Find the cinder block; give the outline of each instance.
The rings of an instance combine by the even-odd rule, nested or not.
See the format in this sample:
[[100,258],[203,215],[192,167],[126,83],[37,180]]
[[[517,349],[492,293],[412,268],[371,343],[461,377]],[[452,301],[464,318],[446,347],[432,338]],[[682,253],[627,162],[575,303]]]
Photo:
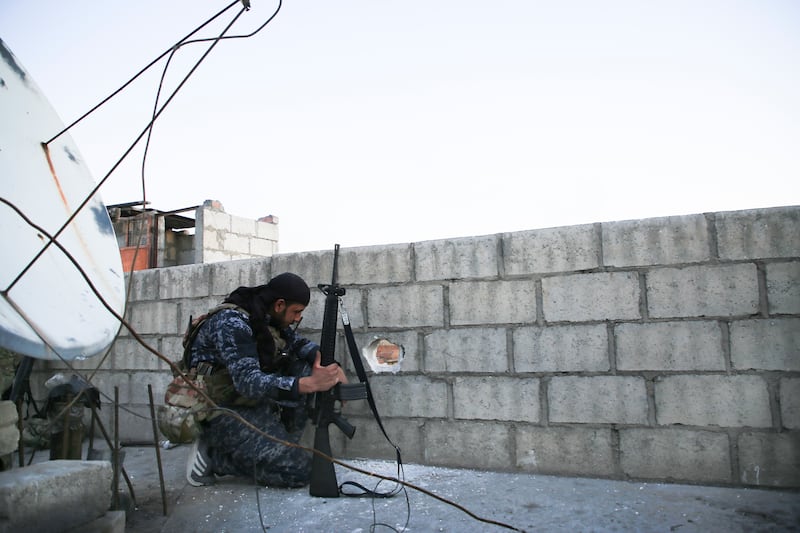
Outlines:
[[732,265],[694,266],[683,268],[664,268],[651,270],[646,276],[647,295],[649,315],[653,318],[721,316],[719,317],[750,315],[757,313],[759,309],[759,298],[757,273],[755,264],[737,264]]
[[511,276],[595,269],[600,266],[600,243],[595,226],[590,224],[576,226],[541,229],[503,234],[503,260],[505,268],[505,274]]
[[141,335],[152,334],[174,334],[179,330],[178,317],[178,303],[174,302],[158,301],[152,302],[133,302],[128,305],[127,318],[128,322],[135,331]]
[[453,279],[498,277],[498,236],[484,236],[471,238],[428,241],[414,244],[416,281],[445,280]]
[[196,260],[207,265],[214,264],[212,263],[231,261],[232,259],[232,254],[224,250],[208,249],[203,249],[201,252],[201,258]]
[[553,423],[622,424],[647,424],[648,406],[646,386],[644,379],[631,376],[593,376],[589,377],[565,376],[552,378],[548,387],[549,421]]
[[766,274],[767,296],[770,314],[800,314],[800,262],[795,261],[784,263],[772,263],[766,265]]
[[16,407],[14,403],[10,401],[0,401],[0,456],[4,456],[13,452],[18,448],[19,436],[19,431],[17,425],[18,419],[18,415]]
[[0,531],[13,531],[48,532],[66,531],[72,528],[91,521],[103,515],[111,504],[111,491],[112,471],[111,464],[106,461],[55,460],[36,464],[0,473]]
[[159,296],[159,289],[160,269],[148,269],[146,270],[140,270],[125,274],[126,282],[126,289],[130,285],[130,297],[131,301],[137,301],[156,300]]
[[535,322],[536,316],[535,282],[530,280],[520,280],[518,281],[490,281],[454,282],[450,287],[449,293],[450,313],[450,324],[455,325],[476,325],[487,324],[528,323]]
[[130,403],[137,404],[149,405],[148,388],[148,384],[152,387],[154,403],[158,404],[163,403],[164,396],[167,386],[172,379],[172,374],[168,371],[160,372],[137,371],[130,374]]
[[[393,283],[404,283],[412,281],[412,275],[414,267],[412,256],[412,246],[408,244],[399,244],[381,246],[350,248],[341,248],[340,253],[340,283],[345,284],[361,285],[368,284]],[[331,266],[328,266],[325,272],[330,272]],[[332,253],[330,265],[332,265]]]
[[[131,337],[119,338],[114,342],[111,353],[103,367],[108,368],[112,367],[116,370],[149,369],[154,370],[161,368],[160,361],[155,355],[148,351],[135,339]],[[157,350],[158,348],[158,339],[149,337],[145,341]]]
[[[301,330],[308,330],[310,329],[321,330],[323,321],[326,296],[319,290],[314,287],[311,291],[311,298],[309,304],[303,312],[303,318],[301,326]],[[356,311],[363,322],[363,318],[360,312],[360,297],[357,292],[347,291],[344,299],[349,315],[352,311]],[[351,317],[351,322],[355,328],[356,324]],[[307,335],[308,331],[304,331],[303,335]],[[362,326],[362,321],[357,323]]]
[[267,257],[271,256],[277,253],[278,245],[276,241],[251,237],[249,241],[249,250],[251,255]]
[[206,243],[205,247],[206,249],[222,251],[232,256],[239,256],[250,253],[250,237],[231,233],[219,233],[217,240],[213,245]]
[[[443,418],[448,416],[448,386],[445,381],[424,376],[400,376],[380,374],[373,376],[370,380],[370,385],[378,409],[382,416],[391,417],[406,417]],[[348,403],[348,410],[352,408],[355,414],[363,415],[370,412],[366,402],[359,402]]]
[[793,378],[787,377],[780,380],[780,402],[782,426],[789,429],[800,429],[800,378]]
[[226,296],[241,286],[257,286],[267,283],[270,278],[270,259],[250,259],[242,261],[214,263],[210,268],[210,288],[206,294],[218,297]]
[[[159,347],[160,353],[170,361],[173,362],[179,361],[183,356],[182,335],[176,336],[162,337],[161,342]],[[171,372],[168,363],[147,352],[146,356],[158,360],[158,366],[157,370]],[[155,370],[155,368],[147,368],[143,365],[140,369]]]
[[524,471],[541,474],[593,477],[610,477],[616,475],[611,430],[607,429],[568,427],[543,427],[521,426],[516,430],[516,467]]
[[662,425],[677,424],[695,426],[743,427],[770,427],[772,422],[767,385],[762,377],[751,375],[674,375],[657,378],[655,385],[655,397],[657,424]]
[[[346,409],[344,414],[348,421],[356,427],[356,432],[353,439],[344,439],[344,456],[348,458],[362,458],[366,457],[392,460],[396,459],[396,450],[386,440],[374,418],[370,416],[351,417]],[[383,424],[390,439],[401,449],[403,462],[422,462],[424,458],[423,441],[423,422],[418,420],[400,419],[387,419],[383,417],[383,413],[379,410]]]
[[738,441],[739,459],[739,474],[741,482],[748,485],[782,487],[800,487],[800,432],[773,433],[769,432],[747,432],[741,434]]
[[575,322],[599,320],[628,320],[641,318],[639,304],[640,294],[637,272],[607,272],[569,275],[544,278],[542,283],[544,319],[548,322]]
[[716,213],[716,224],[719,255],[720,259],[741,260],[792,257],[800,257],[800,211],[795,207],[781,207],[777,208]]
[[228,261],[239,261],[252,259],[255,255],[248,252],[232,252],[228,254]]
[[508,364],[506,330],[502,328],[458,328],[460,329],[435,330],[424,337],[425,368],[426,372],[493,372],[504,373],[508,371]]
[[172,334],[182,336],[185,332],[188,325],[189,321],[206,313],[220,304],[223,303],[224,297],[216,296],[208,296],[210,297],[186,299],[180,300],[179,314],[178,319],[178,326]]
[[623,267],[645,265],[665,265],[702,262],[711,259],[707,221],[704,215],[688,215],[602,223],[603,241],[603,265],[608,266]]
[[742,370],[749,369],[796,371],[800,370],[800,318],[776,318],[774,319],[765,319],[734,321],[730,326],[731,357],[734,368]]
[[223,211],[201,207],[196,211],[196,226],[205,229],[221,229],[225,231],[230,231],[231,227],[231,216]]
[[[279,225],[275,223],[256,221],[256,236],[260,239],[269,240],[277,244],[279,240]],[[277,248],[275,252],[277,254]]]
[[230,231],[235,234],[247,236],[255,234],[257,222],[253,219],[244,218],[234,215],[230,215]]
[[463,468],[498,470],[508,468],[514,461],[512,454],[512,438],[508,426],[482,422],[460,422],[437,421],[426,423],[424,428],[426,463]]
[[210,275],[211,269],[209,265],[199,264],[201,265],[188,265],[159,269],[160,276],[159,283],[159,299],[164,300],[174,298],[186,298],[208,296],[210,293]]
[[468,377],[456,378],[453,385],[454,407],[454,417],[458,419],[514,421],[536,423],[540,420],[539,382],[538,378],[520,378],[493,376],[491,377]]
[[605,325],[566,325],[568,326],[523,327],[513,330],[514,371],[519,373],[532,372],[604,372],[610,369],[607,332]]
[[[310,287],[315,287],[320,283],[329,284],[331,280],[334,254],[333,255],[333,244],[330,251],[311,252],[276,255],[270,258],[271,264],[270,277],[286,272],[291,272],[303,278]],[[340,255],[339,264],[338,281],[344,285],[344,265],[343,259]]]
[[730,443],[727,433],[681,429],[645,429],[620,429],[620,453],[622,470],[625,475],[636,478],[713,483],[727,483],[731,481]]
[[681,321],[683,322],[668,322],[636,324],[631,323],[618,325],[615,330],[618,370],[637,370],[698,371],[725,370],[725,362],[722,343],[722,329],[717,322]]
[[443,289],[438,285],[405,285],[393,287],[381,287],[370,289],[367,295],[367,309],[368,325],[373,328],[394,327],[440,327],[444,326]]

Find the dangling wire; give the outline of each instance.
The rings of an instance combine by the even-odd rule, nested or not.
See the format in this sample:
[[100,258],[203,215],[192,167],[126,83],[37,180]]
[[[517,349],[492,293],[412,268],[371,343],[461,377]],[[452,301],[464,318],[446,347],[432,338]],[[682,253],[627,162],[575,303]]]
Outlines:
[[[278,0],[278,6],[269,18],[252,32],[248,34],[225,36],[224,32],[215,38],[206,38],[189,40],[189,38],[220,15],[240,1],[238,0],[228,6],[173,46],[170,50],[164,52],[158,59],[162,58],[169,52],[169,57],[162,72],[154,104],[153,113],[149,127],[143,155],[141,168],[142,188],[142,209],[145,210],[146,200],[146,190],[145,169],[147,156],[149,152],[149,147],[153,129],[157,117],[158,103],[166,74],[173,58],[178,49],[187,45],[210,41],[214,42],[213,47],[221,40],[226,40],[244,38],[248,38],[254,36],[270,23],[278,14],[282,6],[282,0]],[[241,0],[244,6],[243,10],[238,13],[237,18],[245,11],[250,9],[250,0]],[[204,54],[200,61],[205,58]]]
[[[93,113],[125,89],[166,55],[171,54],[161,78],[151,121],[130,147],[58,230],[52,235],[37,225],[13,204],[4,198],[0,198],[1,202],[9,206],[28,224],[48,239],[45,245],[21,271],[8,286],[0,290],[17,313],[24,317],[24,311],[17,306],[9,294],[11,290],[49,247],[53,243],[68,257],[72,259],[66,249],[56,240],[74,219],[141,139],[145,132],[148,132],[147,144],[149,147],[150,133],[157,118],[220,40],[227,38],[239,38],[243,35],[224,36],[236,21],[249,7],[249,1],[243,0],[245,6],[232,20],[218,37],[191,41],[190,38],[241,1],[235,0],[233,2],[207,20],[147,65],[119,88],[50,139],[42,144],[44,152],[52,171],[56,172],[49,155],[49,144]],[[211,45],[170,96],[166,103],[159,110],[158,101],[163,83],[170,61],[179,48],[190,43],[197,43],[206,41],[213,41]],[[110,353],[110,347],[104,353],[97,367],[85,378],[57,350],[30,321],[26,321],[42,341],[71,372],[90,382]],[[73,262],[99,300],[111,310],[93,286],[91,280],[73,259]],[[279,0],[278,7],[269,19],[249,35],[253,35],[262,29],[278,14],[281,4]],[[144,168],[147,151],[146,146],[142,164],[142,189],[144,194],[145,189]],[[141,241],[137,239],[136,255]],[[126,297],[126,302],[130,295],[130,285]],[[123,408],[136,416],[141,415]]]
[[145,349],[167,364],[173,372],[182,375],[193,389],[212,406],[210,409],[233,417],[250,429],[267,438],[287,446],[299,448],[318,455],[331,462],[358,473],[382,480],[398,483],[455,508],[463,512],[477,521],[515,531],[525,531],[511,525],[498,521],[481,517],[463,506],[403,479],[371,472],[326,455],[317,450],[277,438],[256,427],[233,410],[218,406],[207,395],[205,391],[198,389],[176,365],[167,357],[147,343],[131,324],[126,321],[105,299],[100,293],[79,263],[60,242],[51,237],[46,230],[35,224],[10,202],[0,197],[0,203],[4,203],[13,209],[29,224],[41,232],[43,236],[50,238],[81,275],[98,300],[129,332],[133,338]]
[[[49,151],[49,143],[84,119],[113,97],[118,94],[134,80],[167,54],[174,54],[177,49],[188,44],[211,41],[211,45],[191,69],[162,106],[155,111],[149,123],[101,180],[96,185],[57,231],[53,235],[53,239],[58,238],[80,212],[94,196],[150,129],[164,110],[218,43],[222,40],[252,37],[259,32],[276,17],[282,6],[282,0],[278,0],[278,6],[271,16],[261,25],[249,34],[224,36],[238,19],[248,8],[244,6],[232,20],[217,37],[192,40],[188,39],[229,9],[238,4],[240,0],[236,0],[189,34],[149,64],[119,89],[66,128],[47,141],[42,143],[43,150],[52,167]],[[10,290],[27,272],[52,244],[50,239],[42,248],[20,272],[16,278],[9,284],[6,290]]]
[[236,0],[181,39],[176,44],[169,48],[143,68],[129,80],[116,90],[93,107],[77,119],[49,139],[43,144],[49,144],[64,133],[68,131],[97,110],[126,88],[165,56],[176,48],[181,46],[185,42],[193,35],[212,22],[221,15],[240,1]]
[[[22,314],[7,294],[51,245],[55,245],[71,262],[100,302],[130,333],[134,340],[169,366],[175,372],[182,374],[172,361],[147,343],[125,319],[105,300],[81,266],[64,246],[57,239],[146,134],[145,158],[155,122],[188,80],[217,44],[223,40],[253,37],[273,20],[282,7],[282,0],[278,0],[278,7],[265,22],[249,34],[227,36],[226,34],[242,14],[249,9],[249,0],[235,0],[150,63],[126,83],[79,118],[47,141],[41,144],[49,163],[49,144],[90,115],[123,90],[142,74],[169,53],[170,57],[162,74],[150,121],[117,161],[60,228],[52,234],[36,224],[12,203],[0,196],[0,202],[10,207],[27,223],[47,239],[46,244],[9,285],[0,291],[18,312]],[[268,438],[288,446],[297,447],[322,456],[333,463],[353,471],[379,479],[375,492],[382,481],[391,481],[401,486],[406,498],[407,516],[404,531],[410,520],[410,504],[406,488],[410,488],[448,505],[455,507],[477,521],[516,531],[523,531],[508,524],[478,516],[459,504],[397,477],[386,476],[359,468],[300,445],[279,439],[254,426],[236,412],[217,406],[202,390],[195,390],[209,402],[213,409],[233,417],[247,427]],[[189,44],[209,41],[211,45],[161,106],[158,105],[163,81],[172,58],[178,49]],[[241,1],[244,6],[217,37],[189,40],[196,33]],[[44,343],[74,372],[81,377],[78,371],[49,345],[42,335],[37,332]],[[375,510],[375,498],[373,498],[373,521],[370,531],[380,526],[396,530],[387,524],[377,522]],[[142,168],[143,192],[144,186],[145,162],[143,158]],[[143,416],[128,409],[123,409],[135,416]],[[262,518],[262,530],[267,530]]]

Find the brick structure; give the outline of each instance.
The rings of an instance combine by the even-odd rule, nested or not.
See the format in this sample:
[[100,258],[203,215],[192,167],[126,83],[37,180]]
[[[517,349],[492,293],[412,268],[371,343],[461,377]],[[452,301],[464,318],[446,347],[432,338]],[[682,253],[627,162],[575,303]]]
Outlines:
[[[386,425],[408,462],[562,475],[751,486],[800,487],[800,207],[787,207],[604,223],[407,244],[341,249],[338,276],[348,292],[344,299],[361,347],[381,336],[404,346],[406,355],[399,373],[373,375],[370,381]],[[180,354],[180,337],[190,315],[202,313],[239,285],[263,283],[276,273],[293,270],[314,286],[330,280],[333,242],[329,251],[276,255],[264,259],[185,266],[133,273],[128,321],[151,345],[174,360]],[[122,439],[137,440],[150,433],[145,385],[152,383],[158,398],[171,377],[164,363],[151,356],[124,329],[94,381],[106,395],[119,385],[122,403],[142,418],[123,412]],[[340,457],[394,457],[363,402],[350,402],[345,414],[359,429],[351,442],[336,434],[334,450]],[[324,297],[315,290],[302,326],[308,337],[319,338]],[[56,368],[38,368],[34,381],[43,382]],[[338,359],[347,360],[344,342],[339,342]],[[87,370],[98,364],[91,360],[78,363]]]

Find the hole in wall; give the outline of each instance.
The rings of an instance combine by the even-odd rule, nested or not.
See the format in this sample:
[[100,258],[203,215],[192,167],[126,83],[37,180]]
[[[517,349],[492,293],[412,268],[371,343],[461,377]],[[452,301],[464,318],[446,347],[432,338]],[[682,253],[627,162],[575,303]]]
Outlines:
[[390,372],[395,373],[399,371],[401,366],[404,355],[404,350],[403,346],[392,342],[385,338],[376,338],[371,343],[362,349],[362,354],[373,372],[378,373]]

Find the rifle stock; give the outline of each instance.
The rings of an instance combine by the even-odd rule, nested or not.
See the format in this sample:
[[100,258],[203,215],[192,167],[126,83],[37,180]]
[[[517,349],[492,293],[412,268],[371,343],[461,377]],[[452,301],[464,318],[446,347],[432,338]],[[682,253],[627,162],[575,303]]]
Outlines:
[[[332,422],[349,438],[353,437],[356,429],[334,409],[336,400],[365,398],[358,389],[365,389],[364,384],[352,385],[339,384],[329,391],[315,393],[312,421],[316,426],[314,440],[314,449],[328,457],[332,456],[330,441],[329,426]],[[339,298],[345,294],[345,289],[338,285],[337,278],[339,244],[334,248],[334,259],[331,285],[320,284],[319,287],[326,296],[320,345],[322,367],[335,363],[335,348]],[[333,498],[340,495],[333,462],[315,453],[312,460],[311,476],[309,494],[313,496]]]

